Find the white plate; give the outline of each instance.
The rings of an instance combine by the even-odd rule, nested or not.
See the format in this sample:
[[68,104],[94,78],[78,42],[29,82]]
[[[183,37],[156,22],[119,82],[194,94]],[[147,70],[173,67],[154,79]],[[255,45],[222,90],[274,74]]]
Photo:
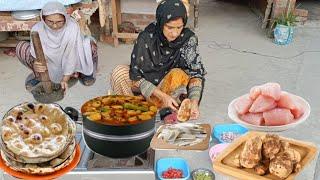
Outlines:
[[304,122],[309,117],[311,108],[310,107],[309,103],[304,99],[303,98],[289,93],[292,97],[294,97],[296,101],[297,101],[301,104],[304,111],[304,113],[301,117],[297,119],[292,123],[286,125],[276,126],[263,126],[253,125],[245,122],[238,117],[238,113],[236,111],[234,107],[234,103],[241,97],[239,97],[233,100],[232,101],[229,105],[228,108],[228,114],[229,118],[230,118],[237,123],[241,124],[245,126],[250,129],[260,131],[271,132],[275,132],[284,131],[292,128]]
[[15,19],[20,20],[27,20],[35,18],[39,16],[40,16],[40,11],[38,10],[31,10],[27,11],[15,11],[11,12],[11,16]]

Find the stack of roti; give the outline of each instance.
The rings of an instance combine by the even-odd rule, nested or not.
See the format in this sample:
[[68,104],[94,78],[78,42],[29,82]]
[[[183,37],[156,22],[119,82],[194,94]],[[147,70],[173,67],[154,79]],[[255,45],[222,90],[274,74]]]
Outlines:
[[71,163],[75,155],[75,150],[76,144],[75,139],[76,125],[61,108],[54,104],[28,103],[23,103],[11,109],[4,117],[0,124],[0,130],[1,136],[0,140],[1,156],[5,163],[13,170],[29,174],[46,175],[62,169]]

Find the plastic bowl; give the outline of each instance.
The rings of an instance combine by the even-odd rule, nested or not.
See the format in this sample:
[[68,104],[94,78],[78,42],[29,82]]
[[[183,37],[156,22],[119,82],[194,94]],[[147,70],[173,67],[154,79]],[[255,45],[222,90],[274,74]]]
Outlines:
[[248,130],[247,128],[241,125],[237,124],[218,124],[220,125],[216,125],[213,130],[213,136],[221,143],[230,143],[235,139],[231,140],[233,139],[228,140],[230,141],[224,140],[223,135],[232,135],[233,132],[233,135],[238,136],[245,134]]
[[221,144],[217,144],[211,147],[209,151],[209,154],[211,161],[214,161],[217,156],[227,147],[228,147],[229,143],[223,143]]
[[203,168],[201,168],[193,170],[191,175],[193,180],[202,180],[203,178],[200,179],[199,177],[198,179],[196,178],[197,174],[201,173],[206,175],[207,176],[211,177],[210,179],[208,178],[204,180],[213,180],[215,179],[215,175],[214,174],[211,170]]
[[163,159],[159,159],[156,164],[156,171],[158,179],[163,180],[167,180],[169,179],[162,178],[162,173],[170,168],[173,168],[182,170],[183,174],[183,178],[177,178],[173,180],[186,180],[190,178],[190,172],[189,167],[186,161],[182,158],[161,158]]
[[245,122],[239,118],[237,113],[234,107],[234,103],[236,102],[239,97],[233,100],[232,101],[229,105],[228,108],[228,114],[229,118],[235,122],[243,125],[250,129],[259,131],[272,132],[278,132],[287,130],[293,128],[302,123],[309,117],[311,109],[309,104],[306,100],[299,96],[294,95],[290,93],[289,94],[293,97],[294,97],[297,102],[301,105],[304,111],[304,113],[301,117],[297,119],[293,122],[289,124],[278,126],[262,126],[250,124]]

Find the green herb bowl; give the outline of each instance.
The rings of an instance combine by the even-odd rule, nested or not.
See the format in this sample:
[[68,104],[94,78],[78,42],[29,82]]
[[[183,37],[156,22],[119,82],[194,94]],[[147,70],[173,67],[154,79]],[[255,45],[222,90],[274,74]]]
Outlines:
[[211,170],[203,168],[199,168],[194,170],[193,170],[191,174],[192,180],[215,180],[215,176],[213,172]]

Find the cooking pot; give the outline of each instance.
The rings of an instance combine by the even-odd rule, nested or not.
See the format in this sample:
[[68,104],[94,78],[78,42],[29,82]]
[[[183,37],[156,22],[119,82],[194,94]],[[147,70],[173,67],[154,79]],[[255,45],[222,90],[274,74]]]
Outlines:
[[[118,125],[104,124],[90,120],[87,116],[83,115],[83,108],[84,104],[81,109],[83,120],[83,129],[82,133],[86,144],[91,150],[101,155],[113,158],[125,158],[133,156],[140,154],[144,152],[149,148],[151,140],[155,132],[155,113],[151,119],[139,122],[138,124],[130,124]],[[108,97],[107,95],[103,97]]]

